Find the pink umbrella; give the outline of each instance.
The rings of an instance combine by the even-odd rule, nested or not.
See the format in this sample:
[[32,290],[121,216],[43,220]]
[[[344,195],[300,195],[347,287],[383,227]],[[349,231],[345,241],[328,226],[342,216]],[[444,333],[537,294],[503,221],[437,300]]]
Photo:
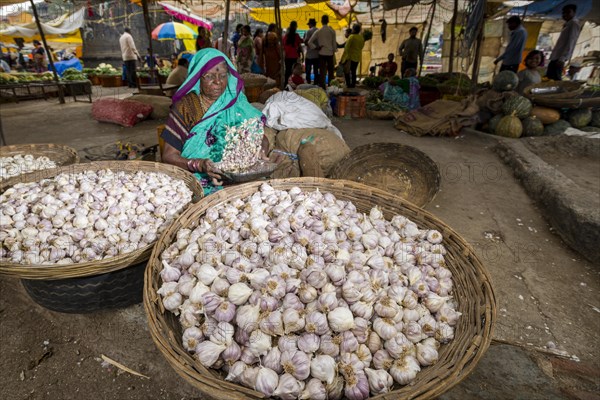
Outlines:
[[162,2],[157,2],[162,6],[166,13],[176,18],[190,23],[194,25],[203,27],[211,31],[213,27],[213,23],[197,15],[178,7],[173,6]]

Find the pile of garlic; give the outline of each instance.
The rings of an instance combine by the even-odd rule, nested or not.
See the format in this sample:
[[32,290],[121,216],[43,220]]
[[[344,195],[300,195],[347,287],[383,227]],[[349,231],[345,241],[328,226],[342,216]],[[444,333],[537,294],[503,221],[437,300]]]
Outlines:
[[73,174],[60,174],[52,178],[32,183],[18,183],[0,195],[0,261],[24,264],[67,264],[99,260],[129,253],[155,242],[160,233],[192,199],[192,192],[183,181],[162,173],[130,172],[107,170],[89,171]]
[[160,294],[165,308],[178,315],[183,329],[182,343],[204,366],[225,370],[226,379],[282,399],[360,399],[391,391],[394,384],[408,385],[422,368],[437,362],[439,345],[453,339],[455,326],[460,315],[449,295],[452,289],[452,273],[445,267],[442,235],[436,230],[420,230],[415,223],[400,215],[386,221],[378,208],[373,208],[368,215],[359,213],[351,202],[338,200],[332,193],[304,192],[297,187],[281,192],[264,183],[259,191],[249,197],[208,209],[196,228],[179,230],[175,241],[163,251]]
[[58,167],[56,163],[45,156],[36,157],[30,154],[26,154],[24,155],[19,155],[4,157],[0,157],[0,181],[6,179],[33,171],[54,168]]
[[251,118],[238,125],[226,127],[226,144],[221,161],[214,164],[218,169],[224,172],[244,172],[257,163],[264,133],[264,128],[260,118]]

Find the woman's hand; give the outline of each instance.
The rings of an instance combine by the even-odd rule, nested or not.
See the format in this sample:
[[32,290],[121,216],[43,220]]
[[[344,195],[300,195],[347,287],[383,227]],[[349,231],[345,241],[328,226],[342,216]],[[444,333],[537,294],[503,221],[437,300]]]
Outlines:
[[218,186],[224,185],[223,184],[223,179],[221,175],[220,174],[221,171],[218,170],[212,162],[212,161],[208,159],[204,159],[203,170],[202,172],[206,173],[212,180],[213,185]]

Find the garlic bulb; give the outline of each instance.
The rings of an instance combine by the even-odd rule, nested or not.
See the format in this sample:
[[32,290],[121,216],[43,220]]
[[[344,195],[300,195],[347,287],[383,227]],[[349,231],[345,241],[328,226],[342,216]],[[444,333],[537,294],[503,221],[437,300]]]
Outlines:
[[[154,243],[157,237],[192,199],[192,194],[183,181],[161,173],[115,171],[106,169],[69,174],[64,173],[51,178],[29,183],[18,183],[0,195],[0,234],[16,229],[13,243],[2,242],[0,261],[24,264],[63,264],[95,261],[130,253]],[[164,282],[177,281],[182,274],[174,260],[163,258],[168,264],[162,277]],[[155,208],[159,204],[169,211],[162,215],[157,215]],[[44,244],[49,244],[53,247],[47,252],[34,250]],[[29,252],[24,258],[20,252],[25,250]],[[0,161],[0,176],[3,167]],[[185,256],[181,261],[190,261]]]
[[23,174],[39,170],[54,168],[58,166],[54,161],[45,156],[36,157],[30,154],[18,154],[14,156],[0,157],[0,181]]
[[[184,329],[183,346],[211,368],[226,370],[228,379],[280,399],[360,399],[389,392],[394,382],[404,385],[412,383],[421,368],[437,363],[440,344],[452,340],[460,315],[451,294],[454,281],[443,256],[447,253],[440,232],[421,229],[406,217],[394,216],[389,222],[376,206],[367,214],[359,214],[352,203],[336,199],[331,193],[305,192],[296,187],[282,192],[265,183],[254,194],[210,207],[192,229],[180,229],[173,241],[159,256],[163,265],[160,293],[165,308],[181,315],[179,319]],[[43,228],[35,218],[20,216],[16,205],[5,208],[12,221],[28,223],[23,246],[15,246],[14,235],[0,229],[7,250],[22,258],[31,257],[28,252]],[[104,229],[106,245],[124,240],[111,224],[119,214],[117,208],[109,211],[95,229]],[[79,228],[65,238],[48,238],[51,244],[66,242],[72,237],[85,245],[95,239],[86,228]],[[49,217],[66,219],[59,207],[54,207],[52,198],[46,198],[38,211]],[[96,208],[80,210],[62,223],[72,225],[75,218],[86,219]],[[155,213],[167,214],[166,208],[151,201]],[[143,238],[150,231],[143,227]]]

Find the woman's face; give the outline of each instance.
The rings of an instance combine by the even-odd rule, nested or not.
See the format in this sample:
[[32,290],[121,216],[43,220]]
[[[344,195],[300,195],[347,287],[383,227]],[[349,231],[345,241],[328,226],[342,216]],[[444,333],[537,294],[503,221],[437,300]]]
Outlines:
[[249,36],[251,32],[250,31],[248,28],[244,27],[243,29],[242,27],[242,34],[246,36]]
[[526,63],[526,66],[529,68],[536,68],[540,65],[541,61],[541,56],[537,54],[528,59]]
[[201,93],[206,97],[214,101],[220,97],[224,92],[227,86],[229,74],[228,65],[224,62],[217,65],[203,74],[201,77]]

